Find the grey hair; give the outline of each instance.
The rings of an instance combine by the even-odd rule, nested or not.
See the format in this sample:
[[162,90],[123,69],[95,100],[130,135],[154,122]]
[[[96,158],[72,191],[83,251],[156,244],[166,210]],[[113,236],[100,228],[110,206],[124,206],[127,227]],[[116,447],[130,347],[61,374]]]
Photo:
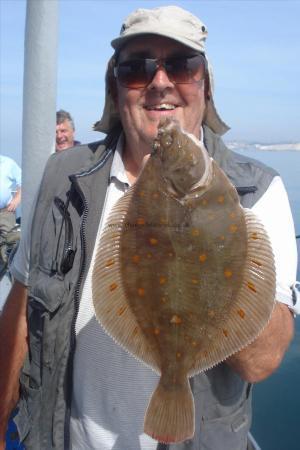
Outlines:
[[69,121],[71,125],[73,130],[75,130],[75,127],[73,119],[70,113],[64,110],[60,109],[60,110],[56,112],[56,123],[57,125],[62,123],[67,120],[68,121]]

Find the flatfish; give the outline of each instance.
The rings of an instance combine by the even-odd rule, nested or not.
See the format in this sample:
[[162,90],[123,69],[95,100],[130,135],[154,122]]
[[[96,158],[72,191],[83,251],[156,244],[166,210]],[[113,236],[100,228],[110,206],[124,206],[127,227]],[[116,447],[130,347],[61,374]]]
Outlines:
[[181,130],[176,122],[168,120],[159,124],[158,137],[154,140],[153,151],[136,182],[117,203],[110,214],[98,246],[92,280],[93,300],[97,319],[109,335],[124,348],[159,374],[160,379],[147,408],[144,425],[145,432],[162,443],[180,442],[194,435],[194,401],[190,387],[189,378],[216,365],[254,340],[269,320],[274,305],[275,291],[275,271],[272,250],[266,231],[251,210],[242,208],[235,188],[198,140]]

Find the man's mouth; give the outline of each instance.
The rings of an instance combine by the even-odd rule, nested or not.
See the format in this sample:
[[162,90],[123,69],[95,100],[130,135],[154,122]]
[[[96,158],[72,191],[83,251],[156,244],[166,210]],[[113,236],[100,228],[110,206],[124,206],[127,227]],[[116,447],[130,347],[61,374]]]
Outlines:
[[145,108],[146,109],[149,111],[166,111],[175,110],[177,106],[173,104],[165,103],[161,103],[163,104],[150,105],[146,105]]

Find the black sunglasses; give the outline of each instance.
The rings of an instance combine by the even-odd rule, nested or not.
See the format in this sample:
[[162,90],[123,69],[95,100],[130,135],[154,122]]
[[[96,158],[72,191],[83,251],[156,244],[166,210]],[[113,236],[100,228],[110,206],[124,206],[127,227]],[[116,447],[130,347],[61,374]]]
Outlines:
[[146,87],[152,80],[158,68],[162,66],[165,70],[170,81],[175,84],[188,84],[198,82],[205,78],[206,66],[206,61],[204,56],[200,54],[189,56],[180,56],[163,59],[138,58],[118,63],[114,69],[114,76],[124,87],[136,89]]

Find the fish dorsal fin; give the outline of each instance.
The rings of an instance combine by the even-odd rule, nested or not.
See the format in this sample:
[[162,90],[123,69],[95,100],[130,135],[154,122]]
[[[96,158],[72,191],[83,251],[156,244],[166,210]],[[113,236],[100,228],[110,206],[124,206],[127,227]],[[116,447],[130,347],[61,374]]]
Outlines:
[[240,350],[252,342],[260,333],[269,321],[275,302],[275,293],[276,279],[274,259],[270,242],[267,234],[263,226],[252,211],[244,208],[247,233],[247,252],[241,287],[236,298],[233,303],[227,321],[222,324],[209,348],[207,348],[199,356],[193,368],[189,371],[188,375],[193,376],[198,373],[208,369]]
[[113,208],[105,226],[96,255],[92,278],[92,294],[96,317],[107,333],[121,346],[153,369],[158,373],[161,373],[153,353],[156,350],[150,347],[135,316],[131,310],[127,300],[122,279],[120,255],[120,242],[123,231],[126,226],[126,215],[132,200],[136,185],[129,189]]

